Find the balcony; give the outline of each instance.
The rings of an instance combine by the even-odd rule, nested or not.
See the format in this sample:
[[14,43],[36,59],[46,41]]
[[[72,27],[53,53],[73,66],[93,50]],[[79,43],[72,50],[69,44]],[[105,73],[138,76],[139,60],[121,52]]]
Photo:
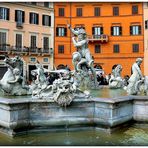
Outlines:
[[16,28],[21,29],[23,29],[23,23],[21,22],[16,22]]
[[50,55],[50,51],[49,48],[46,48],[42,49],[42,53],[43,57],[45,55]]
[[48,55],[52,54],[51,51],[52,47],[50,50],[50,48],[42,49],[44,48],[30,47],[22,46],[24,47],[12,46],[11,46],[8,44],[3,44],[1,45],[0,46],[0,53],[5,53],[3,54],[7,53],[10,54],[10,53],[15,55],[16,54],[31,55],[40,55],[45,56],[43,55]]
[[108,35],[103,34],[101,35],[96,35],[88,36],[88,40],[91,42],[97,42],[102,43],[106,43],[110,40],[109,39]]
[[6,52],[10,51],[10,45],[8,44],[0,44],[0,53],[8,53]]

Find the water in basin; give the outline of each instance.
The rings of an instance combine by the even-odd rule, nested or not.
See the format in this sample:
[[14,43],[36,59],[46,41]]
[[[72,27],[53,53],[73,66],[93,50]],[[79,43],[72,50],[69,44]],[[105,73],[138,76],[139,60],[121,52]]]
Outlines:
[[89,130],[85,131],[87,130],[80,131],[82,130],[73,131],[59,132],[47,132],[35,133],[31,133],[24,135],[20,135],[16,137],[12,138],[9,137],[1,133],[0,136],[0,145],[148,145],[148,127],[143,127],[145,126],[140,127],[135,125],[130,126],[132,127],[124,128],[120,129],[116,131],[111,134],[101,131],[96,131],[95,129]]

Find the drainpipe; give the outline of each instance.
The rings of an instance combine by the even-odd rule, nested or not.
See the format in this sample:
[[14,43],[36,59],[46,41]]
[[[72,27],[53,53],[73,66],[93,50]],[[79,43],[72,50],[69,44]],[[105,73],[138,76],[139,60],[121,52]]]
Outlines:
[[[70,25],[72,21],[71,18],[72,20],[72,9],[71,8],[72,2],[70,2]],[[70,55],[71,53],[71,31],[70,33]]]

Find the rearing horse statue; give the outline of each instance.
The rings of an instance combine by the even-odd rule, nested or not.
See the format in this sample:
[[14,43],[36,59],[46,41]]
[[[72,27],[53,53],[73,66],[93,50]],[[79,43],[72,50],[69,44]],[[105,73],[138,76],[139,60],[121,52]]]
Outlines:
[[17,56],[13,58],[5,57],[4,61],[8,69],[1,80],[0,81],[0,89],[2,89],[4,93],[4,94],[9,95],[25,95],[30,94],[29,92],[29,88],[26,84],[25,86],[25,81],[23,77],[23,62],[21,58],[22,57]]

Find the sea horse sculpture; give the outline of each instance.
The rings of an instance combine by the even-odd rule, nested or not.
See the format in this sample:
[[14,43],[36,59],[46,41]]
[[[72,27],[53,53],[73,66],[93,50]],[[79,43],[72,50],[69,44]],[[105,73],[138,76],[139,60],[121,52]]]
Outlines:
[[30,94],[29,87],[28,85],[27,87],[25,80],[23,76],[23,61],[20,56],[16,56],[13,58],[5,57],[4,61],[8,69],[1,80],[0,81],[0,89],[2,89],[4,93],[4,94],[9,95],[25,95]]

